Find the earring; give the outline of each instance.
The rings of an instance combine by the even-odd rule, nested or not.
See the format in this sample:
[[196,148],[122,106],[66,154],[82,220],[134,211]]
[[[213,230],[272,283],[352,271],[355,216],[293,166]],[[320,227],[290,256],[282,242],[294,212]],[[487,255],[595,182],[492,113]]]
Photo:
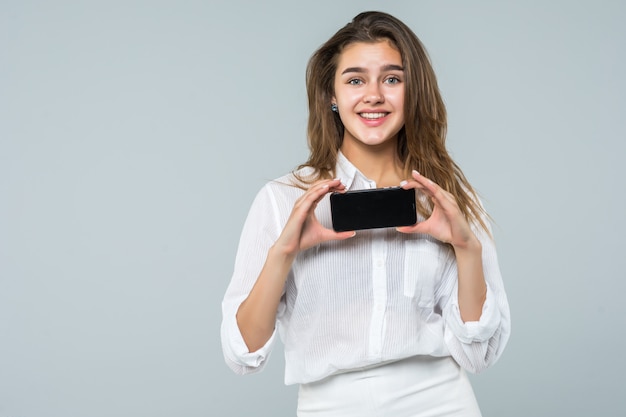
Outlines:
[[331,106],[331,111],[336,112],[337,114],[338,110],[338,107],[336,103],[332,103]]

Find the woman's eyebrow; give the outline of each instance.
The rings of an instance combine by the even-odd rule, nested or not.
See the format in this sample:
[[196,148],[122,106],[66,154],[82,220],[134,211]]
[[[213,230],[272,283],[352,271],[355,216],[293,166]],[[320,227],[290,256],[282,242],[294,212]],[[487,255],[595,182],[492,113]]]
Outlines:
[[[368,71],[367,70],[361,67],[349,67],[342,71],[342,75],[348,73],[365,73]],[[393,64],[389,64],[382,67],[381,68],[382,71],[404,71],[404,68],[400,65]]]
[[392,70],[399,71],[404,71],[404,68],[400,65],[393,64],[389,64],[382,67],[382,70],[385,71],[394,71]]

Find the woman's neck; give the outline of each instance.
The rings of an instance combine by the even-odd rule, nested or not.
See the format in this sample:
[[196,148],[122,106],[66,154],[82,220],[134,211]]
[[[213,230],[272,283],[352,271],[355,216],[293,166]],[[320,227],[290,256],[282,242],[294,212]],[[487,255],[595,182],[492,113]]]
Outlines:
[[374,146],[359,144],[347,144],[345,141],[340,149],[344,156],[364,175],[369,179],[374,181],[378,187],[398,186],[401,181],[405,179],[402,164],[398,157],[396,147],[395,141],[389,143],[381,144],[381,146]]

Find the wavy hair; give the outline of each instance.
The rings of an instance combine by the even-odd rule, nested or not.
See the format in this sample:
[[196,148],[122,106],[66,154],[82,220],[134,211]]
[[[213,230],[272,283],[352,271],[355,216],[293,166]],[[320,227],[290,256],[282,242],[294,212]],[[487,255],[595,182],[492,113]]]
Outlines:
[[[337,113],[330,111],[331,100],[334,94],[334,80],[340,54],[349,45],[355,43],[375,43],[385,40],[389,41],[400,53],[405,74],[404,125],[398,134],[397,149],[398,155],[404,166],[405,174],[408,179],[413,169],[434,181],[454,196],[461,211],[467,220],[475,222],[487,232],[487,227],[483,219],[486,214],[479,202],[475,191],[447,151],[445,144],[447,128],[447,115],[431,62],[424,46],[412,30],[397,18],[382,12],[363,12],[338,31],[311,56],[306,71],[306,83],[309,111],[307,135],[310,154],[308,160],[297,168],[312,167],[312,175],[305,176],[296,174],[296,178],[306,185],[318,180],[332,178],[344,133],[344,127]],[[427,218],[432,211],[432,202],[425,200],[418,204],[420,214]]]

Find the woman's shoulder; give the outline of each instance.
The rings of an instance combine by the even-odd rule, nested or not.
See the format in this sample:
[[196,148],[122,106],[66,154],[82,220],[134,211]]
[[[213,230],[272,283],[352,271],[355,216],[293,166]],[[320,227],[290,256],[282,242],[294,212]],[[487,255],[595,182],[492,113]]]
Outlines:
[[274,190],[287,190],[298,189],[302,191],[307,189],[314,178],[315,172],[313,168],[309,167],[301,167],[272,180],[267,182],[264,187]]
[[265,196],[275,200],[286,200],[292,202],[305,192],[309,185],[307,181],[311,178],[314,173],[311,168],[306,167],[304,168],[300,168],[276,178],[266,182],[258,192],[259,196]]

